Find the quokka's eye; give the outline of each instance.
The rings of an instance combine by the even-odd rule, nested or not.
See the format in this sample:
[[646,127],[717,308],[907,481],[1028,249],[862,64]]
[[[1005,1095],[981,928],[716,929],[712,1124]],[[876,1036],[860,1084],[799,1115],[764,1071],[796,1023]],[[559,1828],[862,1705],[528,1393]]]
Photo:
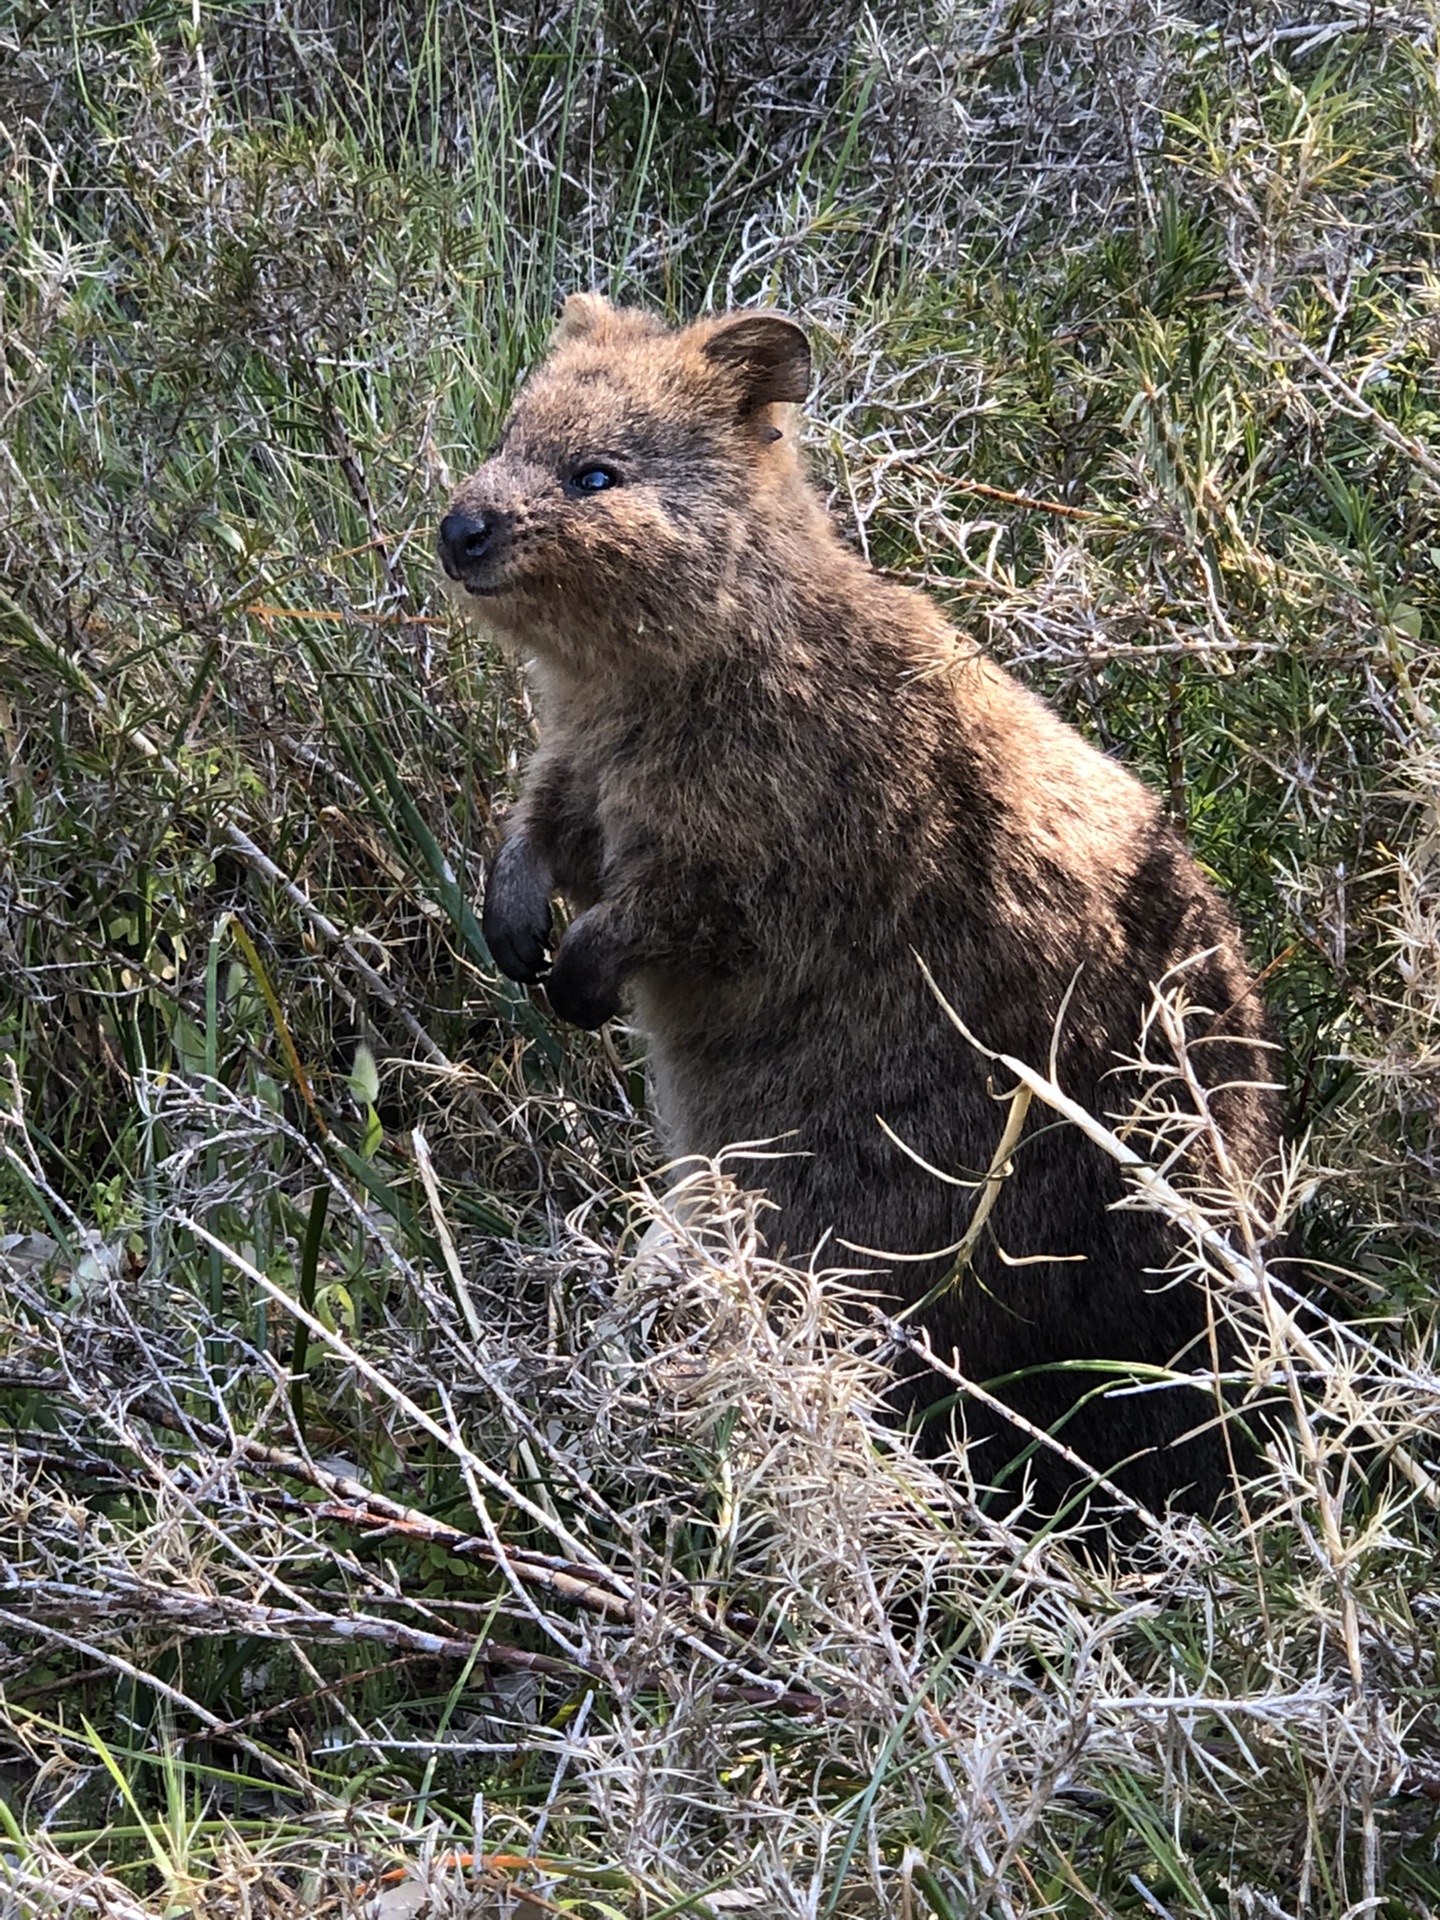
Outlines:
[[582,468],[573,475],[569,483],[572,489],[581,493],[593,493],[619,485],[619,475],[610,467],[597,464]]

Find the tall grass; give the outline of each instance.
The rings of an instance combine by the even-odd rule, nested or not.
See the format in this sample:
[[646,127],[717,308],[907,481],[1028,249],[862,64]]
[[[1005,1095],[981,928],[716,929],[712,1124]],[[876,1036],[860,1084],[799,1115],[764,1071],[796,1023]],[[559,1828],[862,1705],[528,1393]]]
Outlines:
[[[1435,1908],[1434,1531],[1437,922],[1435,84],[1435,20],[1426,8],[1191,11],[1138,3],[888,10],[565,4],[547,10],[75,4],[0,21],[0,1276],[0,1405],[9,1430],[0,1513],[0,1881],[16,1913],[399,1913],[407,1884],[452,1911],[662,1914],[1424,1914]],[[576,1038],[494,973],[475,919],[481,860],[532,733],[523,687],[433,593],[432,528],[448,485],[490,441],[564,291],[593,283],[672,313],[767,298],[805,315],[818,347],[812,454],[836,509],[875,563],[925,585],[1094,737],[1142,771],[1239,908],[1285,1043],[1299,1215],[1319,1304],[1288,1319],[1286,1275],[1226,1264],[1189,1213],[1193,1258],[1292,1418],[1261,1478],[1215,1532],[1158,1523],[1123,1570],[998,1525],[962,1469],[940,1478],[877,1420],[886,1341],[836,1282],[777,1273],[758,1254],[751,1206],[721,1181],[680,1220],[633,1192],[657,1172],[639,1064],[624,1037]],[[1211,1197],[1214,1224],[1242,1231],[1246,1196]]]

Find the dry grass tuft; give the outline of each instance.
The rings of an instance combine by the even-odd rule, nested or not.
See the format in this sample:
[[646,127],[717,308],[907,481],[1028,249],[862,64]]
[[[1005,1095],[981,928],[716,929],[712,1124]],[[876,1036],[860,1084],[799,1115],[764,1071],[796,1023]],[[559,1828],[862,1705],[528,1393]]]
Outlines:
[[[29,1240],[5,1248],[10,1392],[43,1398],[45,1424],[15,1433],[6,1494],[2,1625],[87,1689],[146,1704],[161,1807],[131,1810],[175,1897],[208,1914],[244,1910],[214,1858],[216,1831],[233,1831],[249,1886],[298,1886],[290,1860],[354,1885],[436,1829],[404,1813],[407,1757],[426,1756],[422,1799],[482,1779],[468,1852],[488,1865],[434,1869],[471,1889],[451,1912],[479,1912],[511,1880],[587,1911],[611,1881],[644,1904],[698,1896],[715,1912],[898,1912],[922,1890],[935,1910],[1028,1913],[1104,1861],[1119,1823],[1127,1874],[1204,1887],[1217,1855],[1286,1829],[1279,1807],[1304,1807],[1287,1872],[1344,1876],[1356,1899],[1373,1898],[1397,1807],[1427,1789],[1410,1744],[1429,1628],[1413,1607],[1438,1491],[1413,1437],[1434,1423],[1440,1378],[1293,1296],[1252,1250],[1253,1195],[1191,1197],[1135,1166],[1137,1201],[1164,1207],[1193,1237],[1185,1271],[1246,1334],[1242,1380],[1288,1402],[1291,1418],[1235,1521],[1219,1532],[1157,1517],[1125,1564],[1107,1567],[1061,1532],[1030,1538],[985,1516],[963,1469],[941,1471],[882,1421],[886,1323],[843,1277],[788,1272],[760,1256],[754,1203],[723,1169],[700,1169],[640,1207],[627,1241],[574,1232],[541,1261],[516,1251],[491,1270],[512,1291],[508,1325],[470,1246],[423,1264],[331,1181],[332,1205],[350,1205],[386,1308],[357,1341],[261,1273],[250,1249],[203,1229],[195,1175],[207,1150],[247,1149],[259,1114],[217,1104],[205,1086],[166,1088],[159,1110],[190,1142],[156,1166],[151,1235],[178,1248],[197,1233],[256,1304],[310,1326],[316,1414],[297,1432],[279,1324],[263,1350],[203,1317],[186,1290],[129,1271],[123,1246]],[[72,1727],[30,1653],[5,1677],[4,1720],[24,1742],[47,1827],[121,1766],[85,1720]],[[390,1490],[315,1438],[345,1408],[383,1431]],[[215,1648],[244,1647],[236,1715],[207,1707]],[[114,1914],[139,1911],[124,1889],[66,1864],[62,1884]],[[378,1680],[448,1668],[459,1680],[364,1710]],[[341,1781],[362,1756],[370,1779],[359,1830]],[[1133,1166],[1125,1139],[1086,1118],[1099,1143]],[[506,1756],[543,1791],[506,1791]],[[1065,1112],[1064,1094],[1033,1072],[1034,1095]],[[26,1133],[12,1113],[7,1151],[27,1157]],[[303,1747],[273,1739],[284,1725],[309,1725]]]

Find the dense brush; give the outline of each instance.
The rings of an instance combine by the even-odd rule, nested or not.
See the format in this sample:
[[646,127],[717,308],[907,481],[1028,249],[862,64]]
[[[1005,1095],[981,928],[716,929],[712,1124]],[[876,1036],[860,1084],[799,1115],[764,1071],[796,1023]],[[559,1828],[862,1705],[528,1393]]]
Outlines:
[[[9,1434],[0,1511],[0,1883],[17,1914],[299,1914],[431,1888],[439,1911],[604,1913],[1308,1915],[1435,1911],[1434,1302],[1440,473],[1434,345],[1435,22],[1429,8],[1032,4],[872,10],[696,6],[152,8],[72,1],[0,20],[0,1391]],[[1235,1330],[1236,1382],[1282,1404],[1267,1460],[1218,1531],[1155,1516],[1123,1571],[997,1521],[959,1470],[942,1478],[874,1414],[902,1328],[868,1318],[856,1281],[775,1270],[723,1169],[682,1207],[628,1197],[665,1188],[624,1034],[575,1043],[494,971],[474,914],[492,821],[532,743],[524,692],[433,591],[432,529],[448,489],[488,446],[565,293],[588,285],[681,319],[762,302],[804,314],[818,347],[809,456],[850,536],[877,567],[940,592],[956,619],[1145,780],[1236,909],[1285,1048],[1295,1211],[1323,1297],[1303,1314],[1255,1254],[1244,1185],[1130,1175],[1177,1225],[1185,1270]],[[1038,1059],[1029,1095],[1119,1163],[1205,1117],[1156,1085],[1148,1115],[1075,1113]]]

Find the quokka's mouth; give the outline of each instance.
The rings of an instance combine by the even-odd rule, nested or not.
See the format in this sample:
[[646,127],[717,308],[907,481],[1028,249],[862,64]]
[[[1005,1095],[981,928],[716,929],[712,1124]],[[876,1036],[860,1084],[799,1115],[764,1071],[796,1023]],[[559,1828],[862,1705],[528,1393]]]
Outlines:
[[508,583],[504,577],[484,573],[466,574],[457,571],[446,565],[442,556],[443,587],[447,597],[456,605],[462,608],[475,601],[492,599],[506,592]]
[[448,587],[452,591],[485,597],[504,589],[507,571],[503,566],[492,563],[468,566],[457,563],[451,552],[441,545],[438,550],[438,559]]

